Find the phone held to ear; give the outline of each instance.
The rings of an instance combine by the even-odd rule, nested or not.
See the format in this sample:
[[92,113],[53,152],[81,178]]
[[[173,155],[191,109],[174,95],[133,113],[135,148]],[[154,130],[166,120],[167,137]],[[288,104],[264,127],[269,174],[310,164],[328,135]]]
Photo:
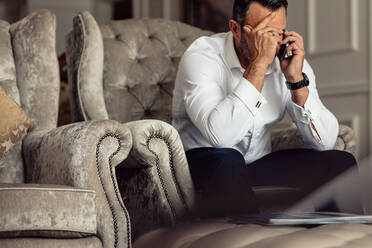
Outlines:
[[[290,44],[289,41],[288,43],[281,45],[278,56],[279,60],[282,61],[285,59],[286,59],[290,56],[287,55],[287,48]],[[283,41],[285,38],[284,33],[283,35]],[[285,30],[282,31],[285,32]]]
[[279,60],[282,61],[290,56],[287,55],[287,48],[290,44],[291,43],[287,43],[282,45],[281,45],[278,55]]

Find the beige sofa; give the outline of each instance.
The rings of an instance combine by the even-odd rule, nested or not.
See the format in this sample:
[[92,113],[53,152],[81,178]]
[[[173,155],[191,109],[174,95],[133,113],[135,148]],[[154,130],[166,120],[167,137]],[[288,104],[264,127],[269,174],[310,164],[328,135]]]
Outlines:
[[[106,24],[98,25],[92,16],[87,12],[82,12],[74,20],[73,29],[67,38],[67,50],[69,81],[73,115],[74,121],[103,120],[116,120],[127,125],[132,133],[133,145],[128,158],[118,172],[118,183],[130,215],[132,225],[131,233],[136,247],[247,247],[243,245],[271,236],[276,236],[306,229],[278,228],[266,228],[255,225],[242,226],[229,223],[224,219],[181,225],[177,225],[196,213],[198,196],[194,191],[182,143],[176,130],[170,125],[172,96],[178,63],[187,47],[197,38],[211,33],[182,23],[158,19],[112,21]],[[263,211],[279,210],[287,207],[302,193],[297,189],[271,187],[269,186],[254,189],[265,204]],[[304,146],[297,130],[290,128],[272,133],[274,150]],[[355,152],[355,139],[350,128],[341,125],[339,135],[335,149]],[[226,232],[232,235],[226,242],[219,242],[218,234],[225,236]],[[170,229],[159,229],[153,232],[147,232],[164,226],[177,226]],[[363,230],[371,228],[361,225],[359,236],[363,236]],[[316,237],[309,234],[311,239]],[[276,202],[269,201],[275,198]]]

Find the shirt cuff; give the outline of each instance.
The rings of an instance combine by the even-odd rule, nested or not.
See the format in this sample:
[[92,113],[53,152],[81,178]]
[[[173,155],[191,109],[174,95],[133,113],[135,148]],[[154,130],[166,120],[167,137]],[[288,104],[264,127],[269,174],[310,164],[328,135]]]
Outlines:
[[267,102],[263,95],[247,80],[244,78],[242,78],[239,83],[233,91],[233,95],[237,97],[246,107],[252,114],[254,117],[262,107],[263,106],[268,103]]
[[293,110],[296,120],[301,122],[305,124],[308,124],[313,136],[319,144],[320,143],[322,142],[321,139],[316,132],[311,126],[310,123],[312,122],[316,129],[316,124],[315,117],[320,113],[321,109],[321,102],[320,104],[313,95],[310,92],[307,100],[303,108],[295,103],[291,100]]
[[320,113],[321,109],[321,104],[313,95],[310,90],[308,98],[303,108],[295,103],[291,100],[291,103],[296,120],[300,121],[307,124],[315,118]]

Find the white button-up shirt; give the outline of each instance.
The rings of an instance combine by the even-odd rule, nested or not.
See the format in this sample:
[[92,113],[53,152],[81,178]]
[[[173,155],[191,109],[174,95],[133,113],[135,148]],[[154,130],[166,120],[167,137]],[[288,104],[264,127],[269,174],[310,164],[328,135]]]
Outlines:
[[[335,117],[322,103],[317,92],[314,72],[305,59],[303,72],[307,74],[310,82],[309,89],[309,96],[303,108],[294,103],[291,98],[291,93],[286,86],[286,80],[280,68],[280,61],[276,58],[266,72],[263,89],[260,93],[252,84],[243,77],[244,70],[241,65],[235,51],[232,32],[217,34],[210,37],[202,37],[196,40],[186,51],[180,63],[174,89],[172,114],[174,127],[179,131],[185,150],[202,147],[233,148],[239,151],[244,157],[247,163],[252,162],[271,152],[271,144],[270,131],[274,124],[283,119],[286,111],[297,126],[304,140],[310,147],[320,150],[333,149],[338,133],[338,123]],[[312,122],[318,134],[311,127]]]

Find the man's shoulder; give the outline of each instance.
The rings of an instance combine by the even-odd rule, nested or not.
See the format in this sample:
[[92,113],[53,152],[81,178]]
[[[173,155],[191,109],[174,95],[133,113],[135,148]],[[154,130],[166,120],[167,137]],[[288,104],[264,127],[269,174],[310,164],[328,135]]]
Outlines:
[[204,36],[200,37],[193,42],[188,48],[185,52],[184,56],[187,56],[193,54],[199,54],[214,55],[218,56],[223,53],[227,37],[229,34],[229,32],[225,33],[218,33],[211,36]]

